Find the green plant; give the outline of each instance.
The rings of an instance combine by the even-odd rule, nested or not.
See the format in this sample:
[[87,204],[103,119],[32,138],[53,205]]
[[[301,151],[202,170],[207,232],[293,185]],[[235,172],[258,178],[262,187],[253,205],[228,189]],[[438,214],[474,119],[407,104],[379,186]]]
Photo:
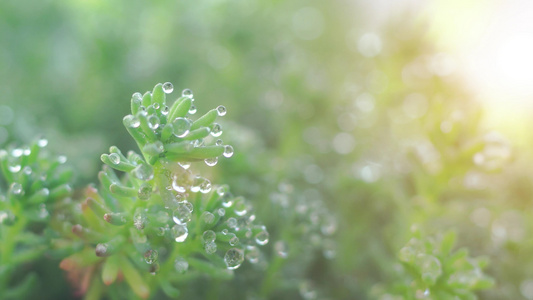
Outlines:
[[[219,280],[226,280],[233,277],[233,272],[247,259],[253,262],[259,260],[260,252],[258,247],[269,243],[269,234],[264,225],[258,224],[250,203],[243,198],[233,196],[226,185],[212,185],[208,179],[191,173],[191,162],[201,161],[213,167],[220,156],[229,157],[233,156],[233,148],[217,139],[222,133],[220,125],[214,122],[217,117],[226,115],[226,108],[219,106],[193,121],[189,118],[196,113],[192,91],[186,90],[169,108],[165,97],[174,90],[170,83],[156,85],[152,92],[135,93],[131,100],[131,114],[124,117],[124,125],[139,147],[141,155],[130,150],[125,156],[117,147],[110,147],[110,153],[100,156],[105,165],[99,175],[100,187],[89,186],[81,194],[81,201],[67,201],[60,206],[50,206],[70,195],[70,172],[61,170],[64,157],[55,160],[39,154],[48,141],[42,139],[25,148],[2,150],[0,156],[7,194],[0,201],[1,238],[0,291],[10,286],[10,292],[2,294],[5,299],[19,296],[35,279],[33,273],[27,276],[17,289],[8,281],[12,271],[19,265],[44,253],[50,246],[55,256],[66,256],[59,266],[67,271],[78,293],[88,299],[132,297],[131,291],[139,297],[146,298],[161,291],[169,297],[177,297],[180,293],[177,285],[205,276]],[[28,230],[28,223],[50,221],[46,225],[49,235]],[[127,284],[123,284],[116,278],[124,278]]]
[[393,284],[386,288],[378,285],[374,287],[374,296],[380,299],[473,299],[478,299],[474,291],[491,288],[494,283],[493,279],[483,273],[483,269],[488,265],[487,257],[472,258],[468,256],[468,250],[464,248],[454,252],[452,251],[455,243],[455,233],[451,231],[437,237],[431,237],[423,236],[420,230],[415,230],[413,236],[405,246],[400,249],[398,257],[401,264],[396,265]]
[[42,256],[49,248],[49,238],[44,232],[51,224],[51,214],[64,204],[62,200],[68,199],[71,193],[70,180],[72,176],[72,170],[65,166],[66,156],[53,157],[44,149],[49,142],[45,139],[39,139],[27,147],[16,148],[12,147],[5,150],[0,150],[0,167],[3,180],[0,185],[1,194],[0,199],[0,289],[1,293],[0,298],[11,299],[23,298],[36,284],[36,272],[21,273],[21,267],[33,262]]
[[[217,116],[224,116],[227,110],[221,105],[193,121],[189,118],[196,113],[191,90],[184,90],[181,97],[168,107],[166,97],[174,89],[170,83],[156,85],[152,92],[134,94],[131,101],[131,114],[124,117],[124,125],[141,150],[141,155],[131,151],[124,155],[117,147],[110,147],[110,154],[102,154],[101,159],[106,164],[99,174],[100,189],[90,187],[84,192],[86,198],[78,212],[71,220],[71,233],[65,230],[62,244],[84,242],[84,248],[61,261],[61,267],[71,273],[81,293],[86,294],[86,299],[100,299],[104,292],[115,297],[125,297],[130,289],[138,296],[144,298],[156,294],[159,288],[169,297],[176,297],[180,294],[177,285],[205,275],[218,279],[229,279],[246,258],[253,259],[260,254],[258,247],[268,243],[269,235],[264,226],[258,224],[248,202],[242,197],[234,197],[227,186],[211,185],[209,180],[190,171],[191,162],[202,161],[209,166],[216,165],[219,156],[231,157],[234,149],[217,138],[222,134],[220,125],[214,122]],[[123,284],[116,282],[120,274],[130,287],[122,290]]]

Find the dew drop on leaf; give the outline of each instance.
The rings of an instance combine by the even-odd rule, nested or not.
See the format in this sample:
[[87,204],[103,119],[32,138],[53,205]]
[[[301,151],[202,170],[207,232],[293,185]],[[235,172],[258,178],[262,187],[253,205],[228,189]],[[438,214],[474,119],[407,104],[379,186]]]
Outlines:
[[232,146],[230,145],[225,145],[224,147],[224,151],[223,153],[224,157],[228,158],[232,156],[234,152],[234,150]]
[[255,235],[255,240],[258,245],[264,245],[268,243],[269,239],[269,233],[265,230],[261,230],[260,232]]
[[226,115],[227,111],[225,107],[221,105],[220,105],[216,108],[218,116],[222,116]]
[[210,134],[214,137],[218,137],[223,133],[221,125],[217,123],[213,123]]
[[191,125],[190,119],[179,117],[172,121],[173,134],[177,137],[181,138],[186,136],[189,133]]
[[188,269],[189,265],[187,261],[182,257],[179,257],[175,259],[174,263],[174,267],[177,272],[181,274],[186,272]]
[[116,165],[120,163],[120,156],[116,153],[112,153],[108,156],[111,162],[112,163]]
[[244,257],[243,250],[236,248],[232,248],[227,251],[224,257],[224,261],[228,269],[232,270],[240,267],[244,260]]
[[144,259],[146,263],[151,264],[152,264],[157,261],[158,256],[158,252],[155,250],[149,249],[151,250],[146,251],[144,255]]
[[143,183],[140,187],[138,191],[138,195],[139,199],[144,200],[146,200],[150,198],[152,191],[152,187],[151,185],[147,183]]
[[204,250],[205,248],[206,253],[210,254],[214,254],[216,252],[217,248],[217,246],[215,242],[213,241],[211,242],[205,243]]
[[173,84],[169,82],[165,82],[162,87],[164,93],[168,94],[172,93],[174,89]]
[[188,89],[184,89],[182,92],[182,96],[185,97],[187,97],[191,99],[193,98],[193,94],[192,90]]
[[154,175],[152,167],[150,165],[143,163],[141,163],[133,170],[134,174],[137,178],[141,180],[148,181],[152,179]]
[[207,243],[215,241],[216,237],[216,233],[214,231],[210,230],[205,230],[202,236],[204,243]]
[[203,221],[207,224],[212,224],[214,222],[215,218],[214,214],[210,213],[212,212],[204,211],[202,215]]
[[184,242],[186,239],[188,235],[188,227],[187,229],[186,225],[174,225],[172,228],[171,233],[172,231],[172,235],[176,242]]
[[209,158],[204,160],[205,164],[208,166],[215,166],[218,162],[218,157],[212,157],[214,158]]

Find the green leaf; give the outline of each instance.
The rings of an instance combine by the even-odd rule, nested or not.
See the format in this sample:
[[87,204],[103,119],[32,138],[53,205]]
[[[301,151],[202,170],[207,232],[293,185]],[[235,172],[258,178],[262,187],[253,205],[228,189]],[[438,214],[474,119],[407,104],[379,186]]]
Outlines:
[[125,279],[128,284],[137,295],[145,299],[149,297],[150,291],[148,286],[141,276],[138,271],[131,263],[127,257],[122,256],[119,258],[119,262],[121,269],[122,273]]
[[201,127],[209,127],[215,120],[218,115],[217,111],[216,109],[212,109],[201,117],[192,123],[190,130],[192,131]]
[[142,100],[142,105],[145,107],[147,107],[152,104],[152,97],[150,92],[147,92],[143,95]]
[[152,103],[158,103],[160,106],[161,109],[165,104],[166,100],[166,95],[163,90],[162,85],[161,83],[158,83],[154,88],[152,92]]
[[106,259],[103,265],[102,272],[102,280],[104,284],[109,285],[113,283],[116,279],[118,274],[119,266],[119,256],[117,255],[112,255]]
[[186,140],[195,140],[199,139],[204,138],[209,135],[209,134],[211,131],[209,127],[203,127],[196,129],[189,132],[183,139]]
[[179,117],[185,117],[189,110],[192,105],[192,101],[193,100],[188,97],[181,97],[174,103],[170,109],[168,116],[169,123],[170,122]]
[[442,255],[446,256],[450,253],[453,248],[456,239],[456,235],[454,231],[449,231],[447,232],[446,232],[442,239],[442,241],[440,247],[440,251]]

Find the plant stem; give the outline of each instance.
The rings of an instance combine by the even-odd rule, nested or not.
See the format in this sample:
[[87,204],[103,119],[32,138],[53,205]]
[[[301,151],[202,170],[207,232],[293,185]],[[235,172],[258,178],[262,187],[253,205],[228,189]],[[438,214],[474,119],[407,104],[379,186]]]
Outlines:
[[19,210],[13,211],[17,217],[17,221],[11,226],[4,225],[0,226],[2,241],[0,245],[0,266],[6,266],[7,269],[0,273],[0,291],[6,291],[9,279],[12,275],[12,269],[15,267],[10,264],[12,259],[12,255],[14,250],[16,246],[16,237],[22,232],[26,225],[28,221],[23,214],[17,212]]

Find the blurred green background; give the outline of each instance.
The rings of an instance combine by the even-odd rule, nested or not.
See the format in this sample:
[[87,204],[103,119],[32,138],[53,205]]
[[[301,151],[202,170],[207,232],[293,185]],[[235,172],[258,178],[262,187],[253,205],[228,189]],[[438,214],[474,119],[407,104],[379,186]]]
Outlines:
[[[472,256],[486,255],[492,260],[487,273],[497,281],[492,290],[480,293],[481,299],[533,299],[532,219],[531,156],[527,118],[521,118],[530,106],[525,105],[527,90],[500,107],[497,100],[483,101],[487,91],[478,82],[465,80],[474,73],[463,60],[485,43],[467,48],[463,30],[487,19],[499,7],[493,2],[474,1],[464,11],[457,1],[432,1],[424,11],[415,0],[404,6],[394,1],[264,1],[260,0],[150,1],[94,0],[72,1],[24,1],[4,0],[0,2],[0,144],[21,143],[43,134],[50,140],[50,148],[67,156],[78,171],[79,186],[96,181],[100,155],[112,144],[124,150],[135,149],[121,122],[129,110],[131,93],[149,90],[157,82],[172,81],[177,98],[183,88],[192,88],[199,112],[223,104],[229,112],[221,123],[225,131],[222,139],[236,148],[234,158],[220,161],[216,168],[206,168],[214,182],[229,184],[234,192],[250,198],[274,235],[278,227],[287,226],[269,203],[279,201],[278,192],[288,196],[289,205],[316,203],[315,210],[336,220],[336,233],[330,238],[312,242],[324,245],[325,253],[295,262],[291,267],[315,287],[319,299],[373,299],[371,291],[394,283],[398,250],[409,241],[412,226],[417,224],[431,235],[453,230],[458,233],[458,246],[468,247]],[[492,98],[503,96],[511,85],[490,89]],[[515,77],[530,84],[532,76],[517,71]],[[518,66],[529,66],[529,56],[519,57]],[[495,75],[489,85],[504,81]]]

